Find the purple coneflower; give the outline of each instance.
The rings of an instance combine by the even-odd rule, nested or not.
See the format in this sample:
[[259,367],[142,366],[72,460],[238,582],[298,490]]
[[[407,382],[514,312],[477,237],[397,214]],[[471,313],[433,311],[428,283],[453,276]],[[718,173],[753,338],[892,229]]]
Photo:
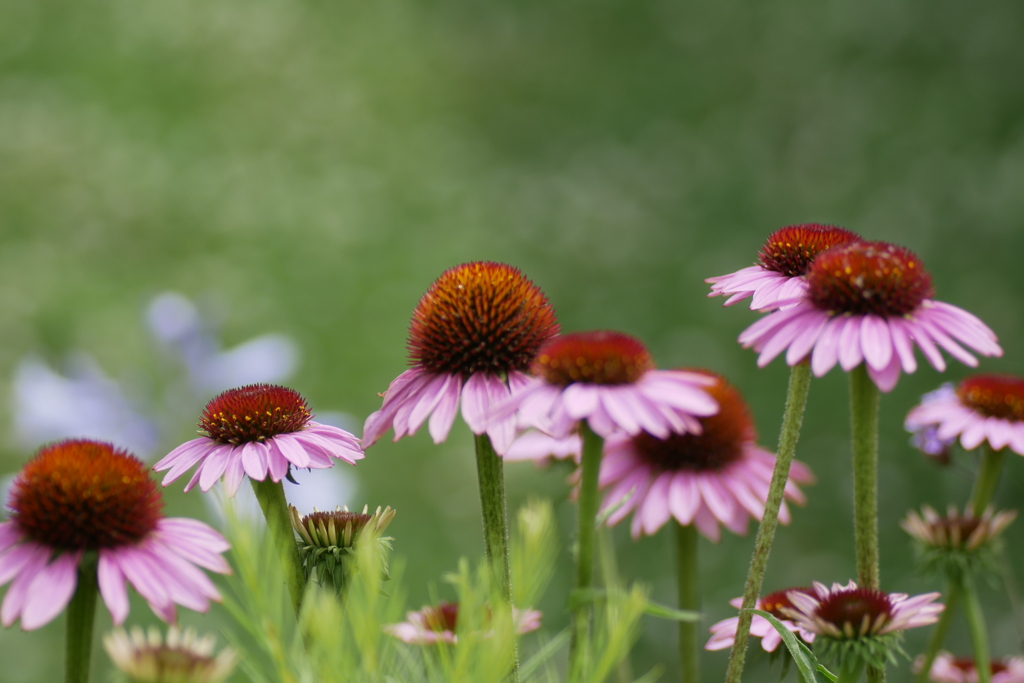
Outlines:
[[[691,374],[705,377],[713,383],[705,388],[718,404],[719,410],[715,415],[699,418],[701,430],[696,433],[670,434],[663,438],[644,432],[631,436],[621,433],[609,437],[605,442],[599,481],[600,487],[608,489],[603,506],[607,510],[634,492],[607,520],[613,526],[633,511],[632,534],[635,539],[642,534],[653,535],[673,516],[680,525],[695,525],[703,535],[716,543],[720,538],[719,522],[737,534],[745,534],[750,517],[759,520],[762,516],[776,457],[756,444],[756,432],[747,405],[738,391],[719,376],[705,371],[686,371]],[[803,504],[805,498],[795,483],[813,483],[813,476],[804,464],[793,461],[785,491],[787,499]],[[780,511],[780,522],[789,523],[789,513],[784,503]]]
[[987,441],[990,447],[997,451],[1007,447],[1019,455],[1024,455],[1024,378],[995,374],[979,374],[964,379],[955,388],[948,384],[925,396],[920,404],[910,411],[905,422],[906,429],[916,434],[934,428],[935,437],[942,441],[959,439],[964,450],[974,450]]
[[[929,672],[929,679],[935,683],[978,683],[979,679],[974,660],[969,658],[957,658],[947,652],[940,652],[935,659]],[[1024,683],[1024,657],[1008,657],[1001,660],[993,660],[990,664],[991,676],[990,683]],[[916,665],[920,666],[920,660]]]
[[934,293],[931,278],[916,255],[905,248],[883,242],[856,242],[826,250],[813,261],[806,276],[807,286],[805,297],[794,305],[761,318],[738,337],[741,344],[760,352],[758,363],[761,368],[785,350],[787,364],[795,365],[809,358],[814,375],[822,376],[838,363],[847,372],[864,362],[870,377],[883,393],[893,389],[902,370],[912,374],[917,366],[913,348],[915,343],[935,368],[941,372],[947,367],[938,347],[972,368],[978,362],[960,343],[985,356],[1002,355],[994,333],[975,316],[955,306],[931,299]]
[[765,242],[758,256],[758,264],[726,275],[708,278],[704,281],[713,285],[709,297],[729,296],[724,305],[732,305],[752,296],[750,307],[754,311],[776,308],[782,303],[802,297],[807,287],[804,277],[810,264],[818,254],[832,247],[861,240],[859,235],[839,227],[814,224],[802,224],[785,227],[772,233]]
[[[780,621],[787,629],[796,634],[806,643],[813,643],[815,635],[794,623],[782,610],[784,608],[793,609],[787,593],[792,590],[810,594],[814,589],[801,587],[777,591],[757,600],[754,609],[770,613]],[[735,639],[739,616],[725,619],[714,624],[709,629],[713,635],[704,647],[707,651],[715,651],[732,647]],[[754,614],[750,629],[750,635],[761,638],[761,646],[765,652],[774,652],[782,642],[781,636],[767,619]],[[742,605],[742,598],[735,598],[729,603],[739,610]]]
[[161,483],[166,487],[195,464],[200,463],[184,491],[197,485],[206,492],[223,476],[228,496],[235,495],[244,474],[252,480],[280,482],[288,475],[290,467],[319,469],[332,467],[336,459],[352,464],[365,457],[357,438],[345,430],[315,422],[304,398],[293,390],[275,385],[255,384],[223,392],[208,403],[198,425],[206,435],[178,446],[154,466],[155,471],[169,470]]
[[[407,613],[405,622],[386,626],[384,631],[408,644],[431,645],[440,643],[455,644],[459,641],[456,635],[459,611],[459,602],[442,602],[435,606],[426,606],[418,611],[411,611]],[[536,610],[529,609],[521,611],[513,608],[513,621],[517,633],[521,635],[539,629],[541,625],[542,613]]]
[[201,612],[208,610],[210,600],[220,601],[218,590],[199,567],[227,575],[231,570],[221,555],[229,546],[223,537],[204,523],[184,518],[163,518],[160,493],[141,460],[108,444],[74,439],[45,447],[24,467],[15,480],[10,495],[11,520],[0,524],[0,585],[14,579],[0,609],[3,625],[9,627],[20,617],[22,629],[31,630],[47,624],[66,608],[79,583],[79,566],[85,554],[98,554],[98,568],[94,579],[116,625],[122,624],[130,610],[125,581],[133,585],[160,618],[168,622],[174,621],[176,604]]
[[834,583],[831,588],[814,581],[812,593],[793,590],[786,593],[792,606],[782,610],[798,627],[816,635],[816,643],[826,658],[839,660],[843,670],[855,669],[859,663],[881,668],[893,657],[893,650],[898,647],[898,633],[906,629],[929,625],[937,622],[944,605],[933,602],[941,595],[936,592],[911,597],[901,593],[888,594],[876,589],[859,587],[852,580],[845,586]]
[[656,370],[649,352],[639,340],[619,332],[595,331],[568,334],[551,339],[539,351],[532,367],[535,377],[530,379],[524,388],[497,407],[491,414],[492,421],[499,422],[517,413],[520,426],[537,428],[557,438],[565,438],[574,432],[579,422],[585,420],[593,431],[602,437],[608,437],[615,433],[637,434],[643,431],[665,438],[672,433],[699,432],[701,428],[697,418],[714,414],[718,407],[705,388],[715,380],[699,373],[675,370]]
[[475,435],[488,434],[496,451],[502,454],[514,437],[515,424],[512,418],[488,422],[487,411],[526,383],[525,373],[541,345],[560,330],[553,310],[544,293],[516,268],[493,262],[472,262],[447,270],[433,283],[414,311],[407,344],[412,367],[390,383],[381,409],[367,417],[363,438],[367,448],[393,427],[396,440],[415,433],[429,416],[429,431],[435,443],[445,441],[461,404],[462,417]]

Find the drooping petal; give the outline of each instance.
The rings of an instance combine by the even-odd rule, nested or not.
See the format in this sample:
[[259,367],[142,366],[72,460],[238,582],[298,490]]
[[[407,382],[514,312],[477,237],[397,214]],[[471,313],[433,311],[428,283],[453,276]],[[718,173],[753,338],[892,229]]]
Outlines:
[[861,346],[865,360],[868,366],[879,372],[887,369],[893,354],[893,343],[891,338],[887,321],[879,316],[869,314],[864,316],[860,329],[861,335]]
[[99,559],[97,576],[100,593],[111,615],[112,620],[115,626],[121,626],[129,613],[129,602],[125,582],[125,578],[116,561],[110,556],[117,551],[108,549],[100,549],[99,554]]
[[81,551],[63,552],[50,563],[42,568],[29,587],[21,615],[21,627],[26,630],[33,630],[48,623],[61,613],[70,601],[77,585],[77,572]]

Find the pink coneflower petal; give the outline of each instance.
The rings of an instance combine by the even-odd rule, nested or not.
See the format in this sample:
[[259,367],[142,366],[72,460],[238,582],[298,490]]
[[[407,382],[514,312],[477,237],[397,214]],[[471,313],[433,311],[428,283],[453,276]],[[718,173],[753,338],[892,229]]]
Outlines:
[[74,593],[77,583],[77,568],[81,555],[81,551],[62,554],[41,569],[29,587],[21,614],[22,629],[33,630],[46,624],[63,611]]
[[1024,379],[1009,375],[980,374],[965,378],[956,389],[947,384],[923,397],[922,402],[908,413],[905,423],[906,429],[918,435],[934,429],[935,438],[942,442],[951,442],[958,438],[965,450],[973,450],[986,441],[995,451],[1007,447],[1024,456]]
[[8,589],[0,610],[0,622],[5,627],[10,627],[20,616],[28,596],[29,589],[35,579],[45,566],[49,558],[51,550],[37,544],[25,544],[33,546],[26,551],[27,555],[20,571],[16,576]]
[[124,575],[111,551],[101,550],[99,554],[98,575],[98,582],[100,593],[110,612],[114,625],[121,626],[129,613],[129,601],[126,588],[126,581]]

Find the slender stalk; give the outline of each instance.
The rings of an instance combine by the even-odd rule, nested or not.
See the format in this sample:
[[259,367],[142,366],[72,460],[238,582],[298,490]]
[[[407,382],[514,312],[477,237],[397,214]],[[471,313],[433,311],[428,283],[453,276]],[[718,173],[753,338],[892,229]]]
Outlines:
[[983,514],[986,507],[992,502],[999,480],[1005,457],[1006,449],[996,451],[986,446],[982,453],[979,469],[971,495],[970,504],[972,513],[975,517],[979,517]]
[[990,683],[991,677],[990,655],[988,645],[988,638],[984,618],[972,577],[964,576],[962,580],[962,587],[964,602],[964,610],[974,654],[974,661],[979,683]]
[[[582,593],[591,587],[593,582],[595,522],[598,511],[598,481],[603,445],[603,439],[592,431],[584,421],[580,427],[583,443],[579,497],[579,522],[575,579],[575,588]],[[589,601],[583,600],[574,610],[574,628],[569,657],[570,667],[568,681],[582,680],[584,663],[586,658],[585,646],[589,639],[589,622],[592,609]]]
[[266,519],[270,534],[280,554],[285,576],[286,584],[297,616],[300,612],[305,583],[304,572],[294,532],[292,528],[282,483],[267,479],[263,481],[249,480]]
[[731,651],[726,677],[726,683],[739,683],[742,675],[752,615],[751,610],[760,594],[770,552],[778,522],[778,517],[791,464],[793,460],[800,432],[810,384],[811,371],[809,363],[804,362],[792,367],[790,376],[775,465],[763,515],[758,530],[752,558],[748,572],[735,640]]
[[878,429],[879,391],[868,375],[863,363],[850,373],[851,401],[851,418],[854,488],[854,527],[858,577],[859,585],[866,588],[879,589],[877,494]]
[[[509,538],[503,469],[503,461],[496,453],[488,435],[483,434],[475,436],[477,470],[482,513],[486,556],[491,570],[492,589],[508,607],[508,633],[514,633],[512,621],[512,596],[509,551]],[[513,636],[513,664],[509,680],[514,683],[519,680],[518,648]]]
[[[678,595],[679,610],[699,611],[698,558],[698,534],[695,526],[675,524],[676,532]],[[694,622],[679,622],[679,644],[681,679],[682,683],[699,683],[699,667],[698,624]]]
[[[609,527],[603,525],[596,530],[596,542],[599,570],[598,581],[609,590],[620,585],[619,573],[613,538]],[[616,678],[619,683],[631,683],[634,679],[629,657],[624,657],[616,664]]]
[[79,561],[76,590],[67,608],[66,627],[66,683],[87,683],[89,679],[96,603],[98,594],[97,571],[98,558],[94,552],[85,552]]
[[841,669],[837,677],[837,683],[856,683],[860,680],[864,667],[863,661],[858,658],[851,664],[844,665]]
[[961,587],[958,581],[950,580],[945,601],[945,609],[942,613],[939,620],[934,629],[925,652],[921,667],[914,679],[915,683],[926,683],[930,680],[929,673],[933,663],[944,643],[961,597]]

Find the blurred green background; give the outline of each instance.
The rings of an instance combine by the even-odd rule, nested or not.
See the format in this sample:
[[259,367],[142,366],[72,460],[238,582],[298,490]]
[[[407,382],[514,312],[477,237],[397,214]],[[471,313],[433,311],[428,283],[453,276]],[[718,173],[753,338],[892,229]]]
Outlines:
[[[267,331],[287,332],[302,346],[303,364],[293,383],[318,411],[341,410],[362,418],[380,406],[379,392],[405,368],[405,331],[416,300],[445,268],[468,260],[489,259],[516,264],[549,294],[566,331],[613,327],[644,338],[661,366],[698,365],[721,371],[748,395],[766,445],[774,448],[788,371],[779,360],[763,371],[733,340],[757,316],[707,299],[703,279],[750,265],[767,233],[790,222],[829,222],[912,247],[932,270],[939,298],[972,310],[993,327],[1007,352],[1004,359],[982,361],[985,371],[1024,372],[1024,268],[1024,5],[1014,0],[813,1],[684,3],[673,0],[307,0],[187,0],[141,3],[124,0],[0,0],[0,389],[9,415],[10,376],[19,359],[32,352],[56,362],[75,349],[93,354],[108,374],[144,392],[159,360],[140,318],[151,296],[170,289],[219,308],[228,345]],[[415,608],[461,556],[482,553],[471,439],[460,421],[447,442],[435,448],[427,435],[375,445],[357,468],[358,501],[398,508],[392,530]],[[853,575],[846,379],[837,369],[813,385],[798,455],[819,475],[808,504],[778,536],[765,588],[847,579]],[[953,362],[943,377],[926,365],[883,398],[881,462],[882,578],[887,589],[916,592],[941,586],[915,575],[899,520],[910,506],[966,501],[971,461],[940,471],[908,446],[901,419],[922,393],[968,372]],[[0,630],[0,682],[53,681],[62,675],[62,617],[40,631]],[[701,545],[707,623],[734,614],[726,601],[741,592],[753,534]],[[656,600],[674,601],[669,533],[634,543],[618,528],[622,573],[648,583]],[[555,498],[566,544],[575,520],[561,469],[506,468],[512,508],[534,495]],[[632,657],[638,675],[660,663],[676,679],[675,627],[651,618]],[[1003,594],[990,590],[983,594],[996,655],[1018,651],[1020,637]],[[561,600],[571,580],[567,550],[544,606],[549,629],[568,623]],[[1012,456],[997,499],[1010,507],[1024,494],[1024,463]],[[181,495],[181,481],[167,489],[168,514],[206,515],[198,494]],[[8,439],[0,453],[0,475],[14,473],[31,454]],[[709,652],[702,664],[709,681],[722,677],[727,654]],[[226,620],[216,607],[208,617],[185,614],[185,621],[211,630]],[[770,680],[766,659],[756,656],[747,679]],[[1010,557],[1020,561],[1024,529],[1010,530]],[[129,621],[150,624],[154,616],[137,600]],[[958,619],[951,645],[966,654],[969,642]],[[163,451],[194,434],[185,420]],[[920,651],[924,634],[909,633],[908,652]],[[108,669],[105,653],[97,652],[96,672]],[[180,410],[198,416],[202,400]],[[889,680],[908,678],[906,662]]]

